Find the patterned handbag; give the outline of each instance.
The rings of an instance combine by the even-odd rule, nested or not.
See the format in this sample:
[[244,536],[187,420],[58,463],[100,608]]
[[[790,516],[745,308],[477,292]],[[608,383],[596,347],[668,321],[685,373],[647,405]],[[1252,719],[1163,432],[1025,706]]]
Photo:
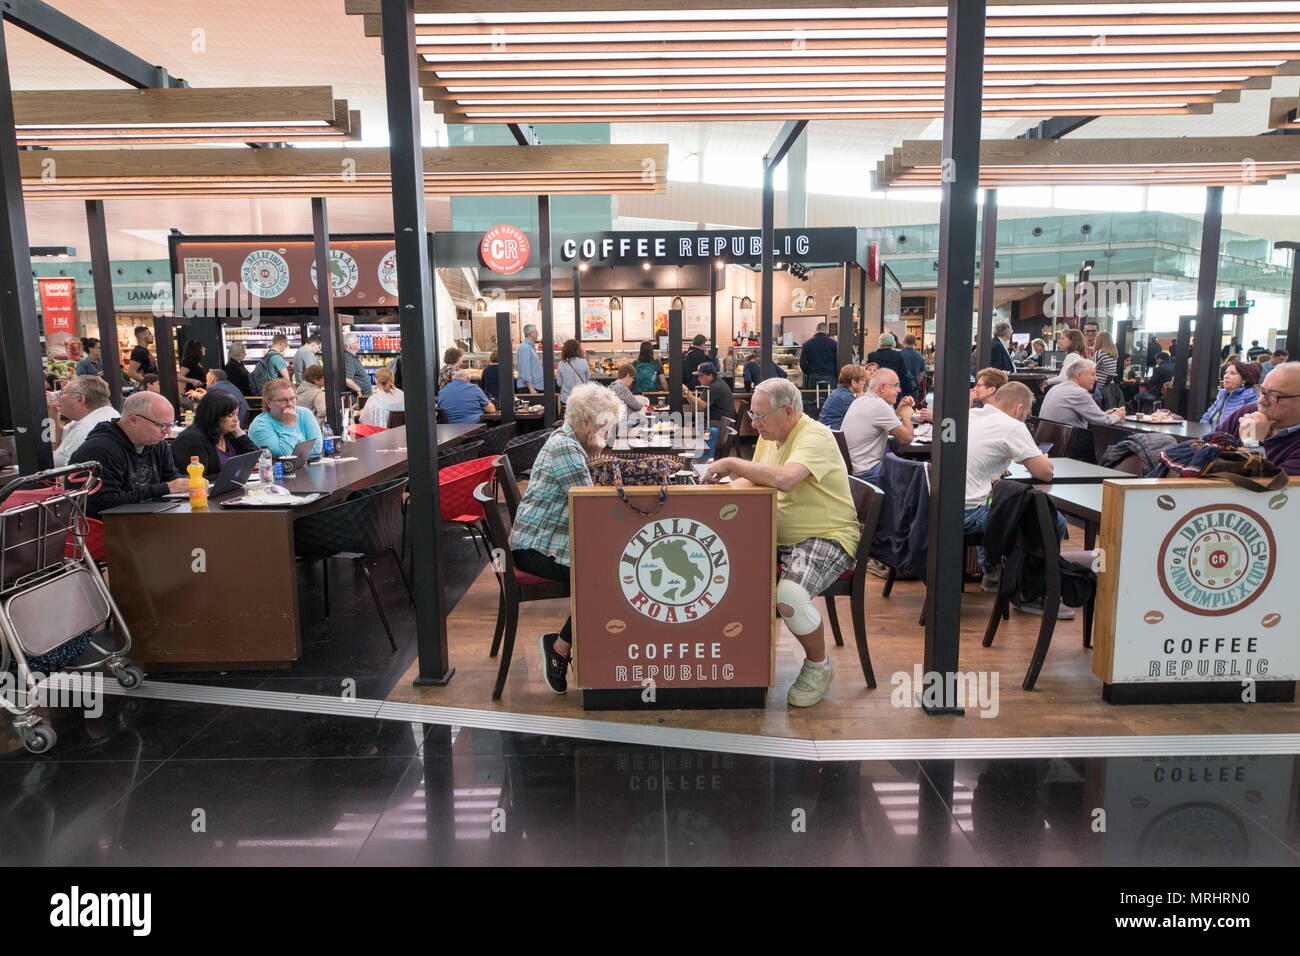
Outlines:
[[[682,468],[682,459],[671,456],[652,455],[640,457],[601,456],[589,460],[588,465],[594,484],[615,487],[621,500],[636,512],[647,517],[658,513],[665,504],[671,476]],[[624,490],[626,486],[642,487],[660,485],[658,505],[653,512],[643,510],[628,500]]]

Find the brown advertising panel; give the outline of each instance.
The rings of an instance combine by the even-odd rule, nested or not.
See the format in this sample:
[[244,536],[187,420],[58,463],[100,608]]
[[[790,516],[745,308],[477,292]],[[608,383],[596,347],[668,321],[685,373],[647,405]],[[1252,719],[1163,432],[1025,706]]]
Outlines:
[[[260,308],[314,308],[317,302],[314,248],[312,241],[288,241],[269,237],[250,241],[181,241],[176,243],[176,263],[183,283],[178,302],[183,300],[200,309],[233,310],[237,303],[255,304]],[[392,239],[382,240],[332,240],[330,244],[330,270],[336,308],[391,307],[398,305],[395,248]]]
[[775,492],[771,489],[673,486],[658,512],[659,488],[628,488],[628,500],[651,515],[642,515],[621,500],[614,488],[576,488],[570,491],[570,521],[572,548],[572,598],[577,684],[585,690],[631,691],[650,701],[658,693],[695,689],[764,688],[771,685],[775,624]]

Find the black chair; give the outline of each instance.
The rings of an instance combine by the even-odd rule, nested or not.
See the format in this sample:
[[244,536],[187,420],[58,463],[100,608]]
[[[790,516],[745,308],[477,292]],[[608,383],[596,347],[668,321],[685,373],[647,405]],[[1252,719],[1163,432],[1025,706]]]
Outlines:
[[721,417],[718,422],[718,433],[714,448],[714,460],[730,457],[734,451],[734,442],[738,433],[735,420],[727,417]]
[[850,476],[849,482],[862,531],[855,558],[855,565],[823,592],[832,631],[837,646],[844,646],[835,604],[835,596],[850,596],[853,629],[862,671],[868,687],[873,689],[877,686],[870,660],[865,628],[865,589],[866,567],[872,541],[884,499],[884,493],[872,484]]
[[552,434],[553,429],[529,433],[515,438],[507,442],[504,448],[504,453],[509,457],[516,476],[527,476],[531,471],[534,462],[542,447]]
[[481,450],[485,444],[483,440],[461,443],[445,453],[440,453],[438,457],[438,465],[440,469],[452,465],[482,457],[486,457],[488,453]]
[[516,421],[487,429],[481,436],[483,446],[479,456],[499,455],[503,452],[508,442],[516,436],[518,427]]
[[[1041,558],[1044,568],[1043,615],[1035,648],[1022,686],[1025,691],[1033,690],[1051,641],[1057,620],[1062,590],[1062,580],[1059,559],[1064,557],[1067,562],[1091,565],[1094,557],[1093,552],[1060,552],[1056,526],[1046,494],[1032,489],[1033,503],[1032,529],[1028,533],[1023,526],[1018,530],[1016,550],[1001,562],[999,588],[982,643],[984,647],[991,647],[1000,622],[1006,617],[1013,593],[1018,587],[1026,555]],[[1095,587],[1084,607],[1083,646],[1090,649],[1095,605]]]
[[1052,447],[1048,454],[1052,458],[1066,458],[1070,457],[1075,438],[1075,429],[1071,426],[1044,420],[1040,420],[1037,424],[1034,431],[1034,439],[1037,444],[1051,443]]
[[496,488],[504,496],[511,521],[515,519],[522,496],[508,456],[501,454],[496,461]]
[[448,424],[449,422],[446,412],[441,408],[436,408],[436,424]]
[[344,502],[301,517],[293,525],[295,554],[307,561],[322,560],[325,613],[329,616],[328,562],[332,557],[350,558],[363,573],[384,626],[391,648],[396,651],[396,643],[387,617],[366,563],[367,559],[387,550],[393,557],[409,596],[413,597],[410,584],[395,547],[402,530],[402,499],[406,486],[406,478],[401,478],[353,496]]
[[489,484],[485,481],[475,492],[475,497],[484,507],[491,539],[502,558],[492,563],[500,586],[499,607],[490,656],[496,656],[504,638],[504,645],[499,664],[492,700],[499,700],[503,691],[513,653],[520,605],[528,602],[570,597],[570,581],[552,581],[522,572],[515,567],[509,543],[511,522],[501,514]]
[[836,442],[849,474],[853,476],[853,467],[851,455],[844,433],[840,430],[832,430],[832,433],[835,437]]

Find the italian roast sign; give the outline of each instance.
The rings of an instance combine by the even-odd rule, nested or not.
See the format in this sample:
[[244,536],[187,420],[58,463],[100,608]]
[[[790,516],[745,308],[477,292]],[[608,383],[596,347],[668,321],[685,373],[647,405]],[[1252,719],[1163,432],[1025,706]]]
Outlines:
[[1180,480],[1107,482],[1104,490],[1101,547],[1105,561],[1099,573],[1097,637],[1101,653],[1094,652],[1094,673],[1108,683],[1180,682],[1293,681],[1300,672],[1300,512],[1300,483],[1279,491],[1258,493],[1214,481]]
[[[619,499],[614,489],[574,489],[570,494],[573,611],[578,685],[586,689],[640,689],[646,687],[766,687],[771,682],[775,552],[774,494],[768,489],[732,490],[723,488],[673,487],[659,512],[643,516]],[[629,500],[646,512],[658,504],[658,488],[627,489]]]

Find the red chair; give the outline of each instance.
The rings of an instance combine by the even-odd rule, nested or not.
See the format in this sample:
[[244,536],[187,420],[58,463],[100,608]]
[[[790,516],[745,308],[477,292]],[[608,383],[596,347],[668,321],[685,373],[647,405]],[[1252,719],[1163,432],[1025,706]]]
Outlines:
[[356,440],[363,437],[381,432],[388,429],[377,426],[358,424],[349,425],[348,434],[349,440]]
[[460,463],[439,469],[439,505],[441,522],[464,525],[469,532],[477,550],[479,537],[483,539],[486,551],[490,556],[491,548],[487,541],[486,529],[481,526],[486,517],[483,505],[475,497],[475,489],[485,481],[491,481],[496,472],[497,456],[487,456]]

